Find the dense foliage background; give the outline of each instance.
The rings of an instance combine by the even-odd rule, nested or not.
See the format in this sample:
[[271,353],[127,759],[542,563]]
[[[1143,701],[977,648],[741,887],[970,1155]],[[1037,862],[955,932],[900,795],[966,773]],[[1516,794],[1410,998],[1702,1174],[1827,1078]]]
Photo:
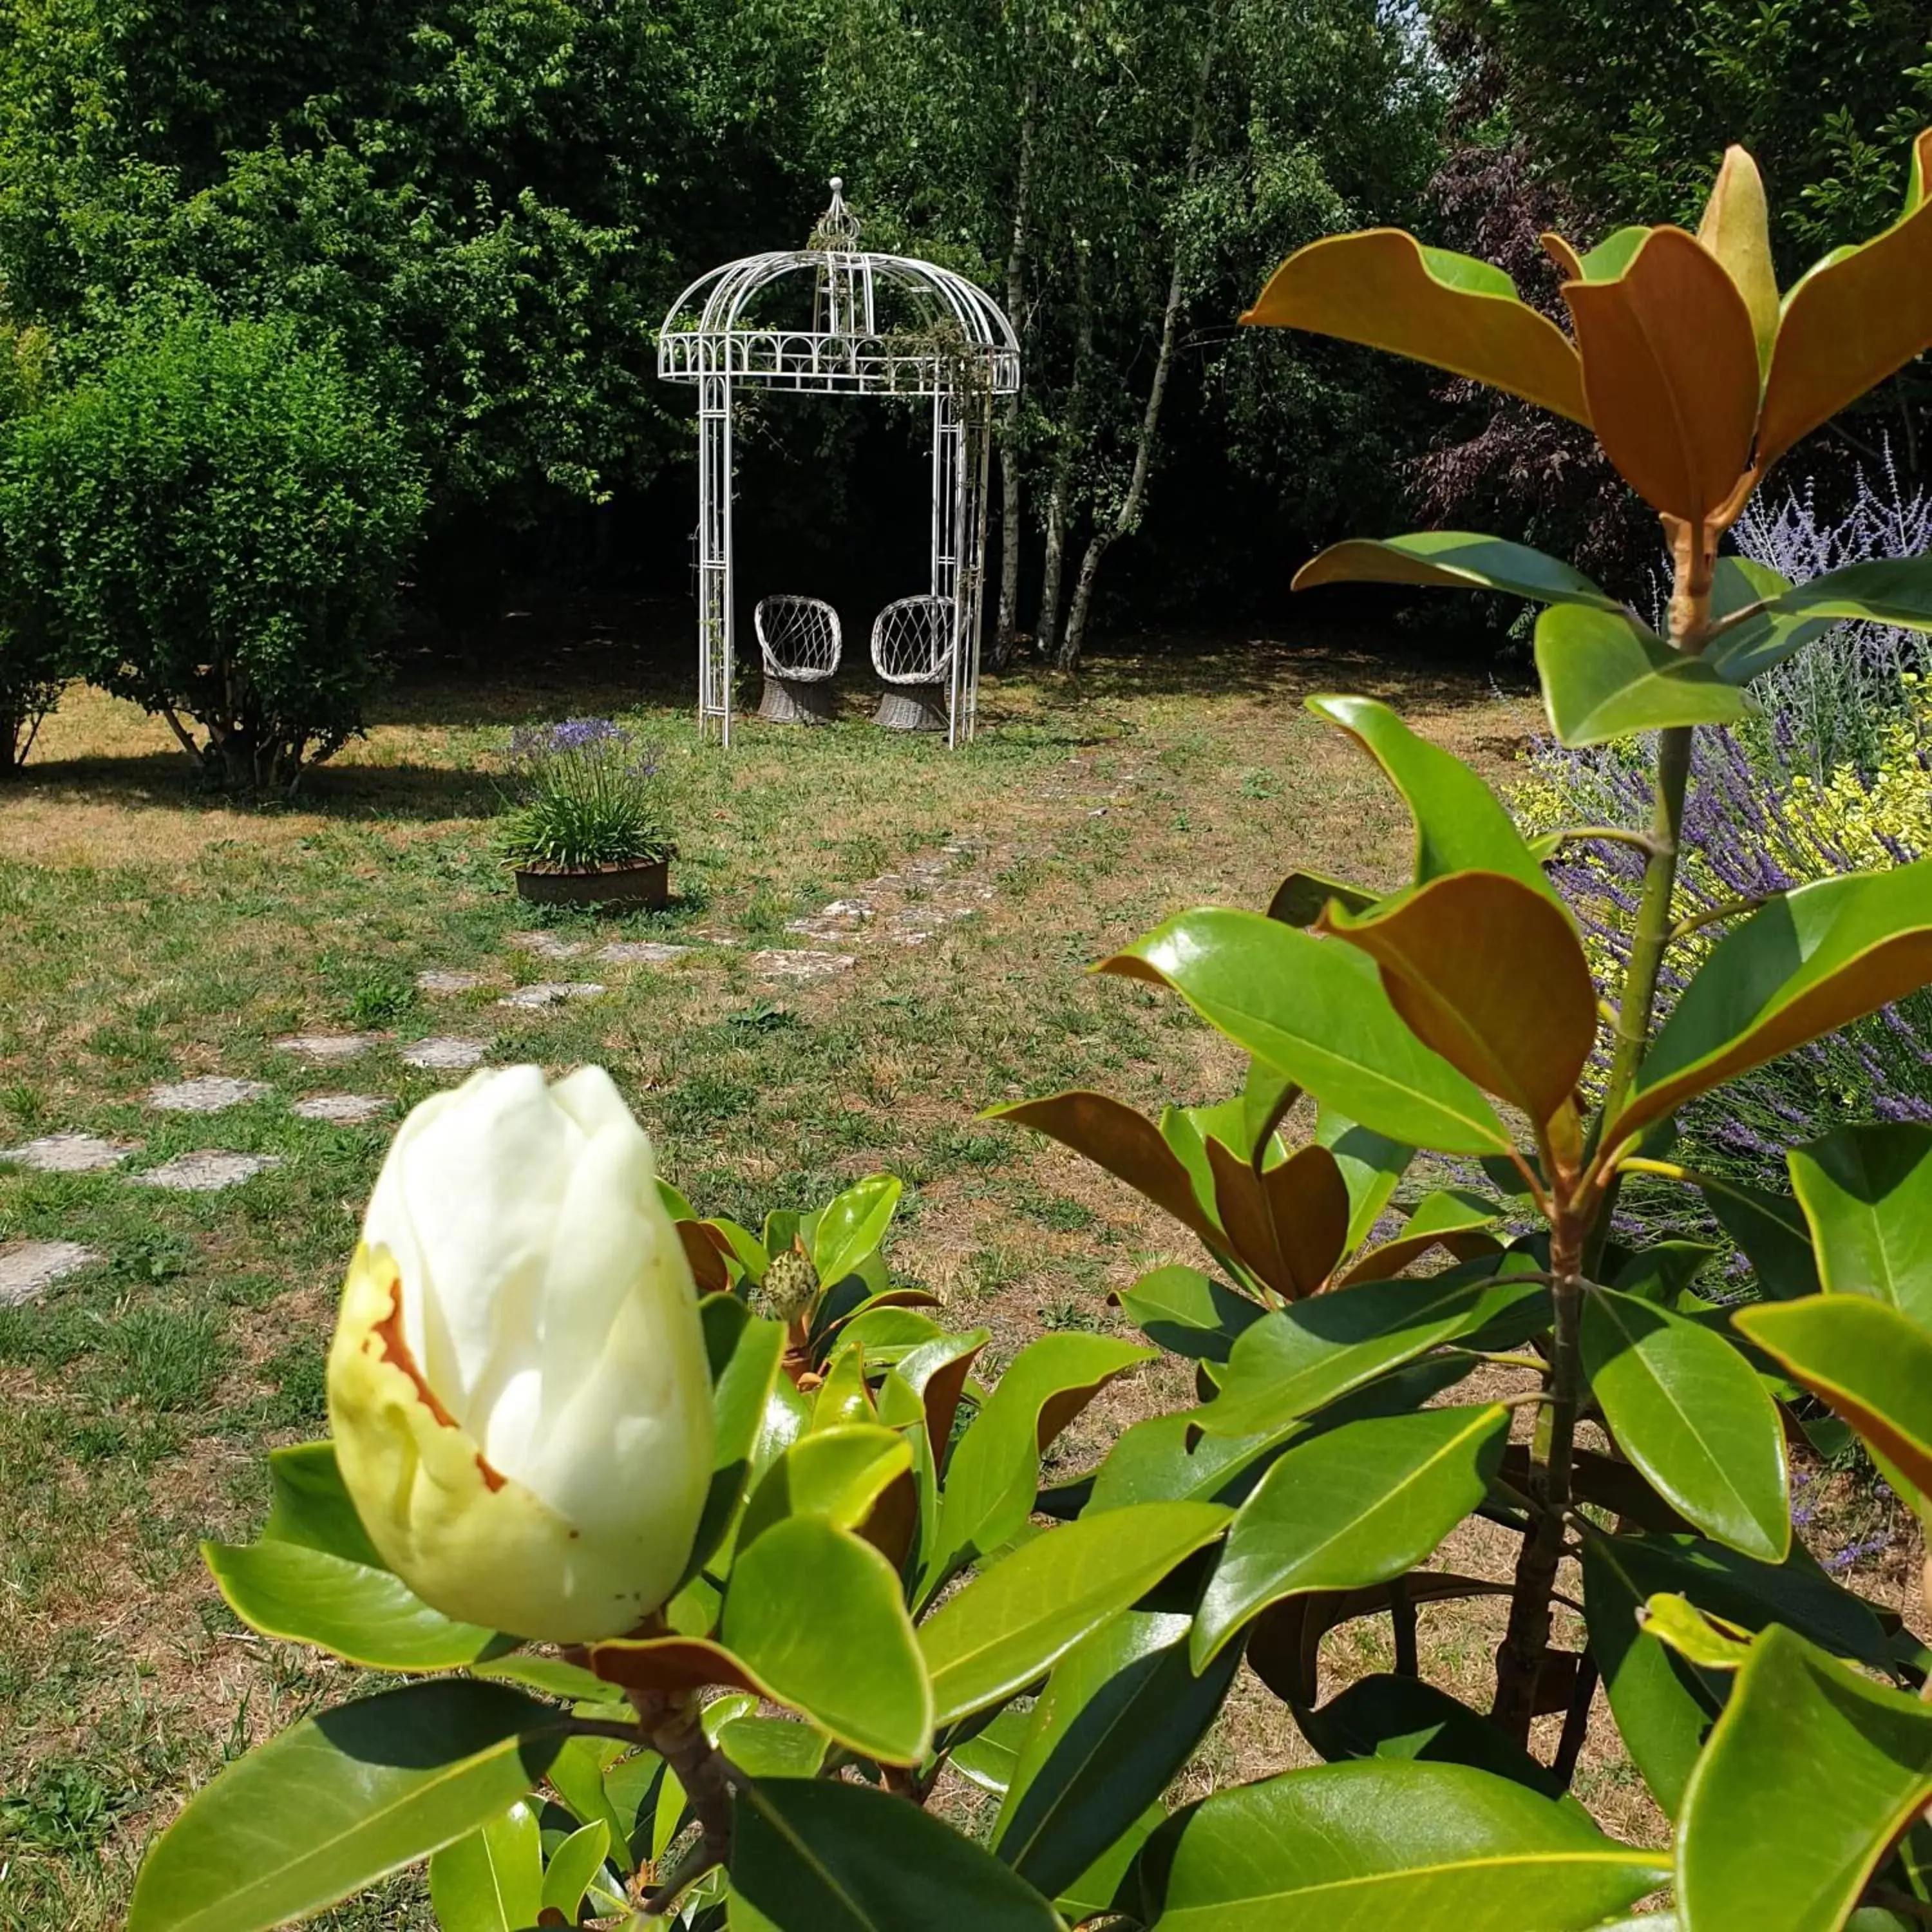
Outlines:
[[[1345,346],[1238,332],[1234,320],[1280,256],[1326,230],[1400,223],[1498,260],[1553,298],[1534,236],[1546,221],[1685,218],[1726,140],[1752,143],[1771,181],[1784,272],[1877,224],[1895,202],[1904,139],[1932,103],[1932,37],[1912,0],[1788,0],[1752,10],[1699,0],[1438,0],[1424,8],[1347,0],[415,0],[411,4],[13,0],[0,12],[0,274],[14,326],[40,334],[53,386],[85,380],[142,316],[290,317],[397,424],[425,480],[427,508],[412,560],[418,602],[462,632],[500,608],[502,572],[683,587],[694,446],[686,398],[652,376],[652,328],[686,280],[731,254],[802,240],[837,171],[880,246],[920,248],[976,275],[1010,303],[1024,331],[1028,385],[1006,428],[1010,472],[995,493],[1000,628],[1078,656],[1088,619],[1226,618],[1279,597],[1290,561],[1333,535],[1427,517],[1489,524],[1575,548],[1612,573],[1649,562],[1612,479],[1561,427],[1452,392]],[[749,595],[800,574],[835,595],[896,592],[920,544],[919,491],[866,485],[913,472],[916,427],[896,413],[798,406],[756,420],[742,475]],[[1923,388],[1897,384],[1838,440],[1870,458],[1884,432],[1909,472],[1922,462]]]

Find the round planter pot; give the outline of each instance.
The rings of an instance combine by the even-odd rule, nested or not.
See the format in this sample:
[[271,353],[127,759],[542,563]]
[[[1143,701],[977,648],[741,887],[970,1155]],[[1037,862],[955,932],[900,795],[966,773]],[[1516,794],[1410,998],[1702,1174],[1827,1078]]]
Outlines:
[[541,904],[609,907],[622,909],[662,908],[669,902],[669,861],[664,860],[644,862],[612,865],[578,870],[518,867],[514,874],[518,895],[526,901]]

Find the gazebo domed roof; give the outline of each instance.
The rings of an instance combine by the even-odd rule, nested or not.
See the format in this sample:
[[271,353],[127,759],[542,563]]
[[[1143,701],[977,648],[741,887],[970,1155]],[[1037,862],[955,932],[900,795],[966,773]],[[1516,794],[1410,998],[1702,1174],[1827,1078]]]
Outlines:
[[931,396],[982,386],[991,394],[1012,394],[1019,388],[1019,348],[1012,324],[994,302],[963,275],[929,261],[859,250],[860,225],[843,200],[842,180],[833,178],[832,201],[805,249],[752,255],[714,269],[691,285],[671,307],[658,334],[658,375],[669,380],[696,382],[707,375],[794,391]]

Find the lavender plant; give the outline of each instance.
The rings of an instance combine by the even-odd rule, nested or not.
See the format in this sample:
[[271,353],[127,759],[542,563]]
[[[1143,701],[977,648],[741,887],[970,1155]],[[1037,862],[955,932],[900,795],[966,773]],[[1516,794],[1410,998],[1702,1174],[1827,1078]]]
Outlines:
[[506,856],[517,865],[568,872],[654,862],[669,857],[674,849],[667,830],[661,760],[654,750],[640,744],[634,734],[608,719],[581,718],[516,732],[508,754],[524,796],[508,818],[502,842]]
[[[1777,768],[1824,783],[1846,766],[1870,776],[1886,754],[1886,725],[1905,712],[1911,680],[1932,671],[1926,638],[1909,630],[1876,624],[1848,622],[1762,674],[1753,688],[1764,710],[1766,748]],[[1850,565],[1922,556],[1932,548],[1932,493],[1906,490],[1887,442],[1882,450],[1880,479],[1860,466],[1850,504],[1834,518],[1820,508],[1812,482],[1795,485],[1779,500],[1754,500],[1741,514],[1732,532],[1739,554],[1799,584]]]

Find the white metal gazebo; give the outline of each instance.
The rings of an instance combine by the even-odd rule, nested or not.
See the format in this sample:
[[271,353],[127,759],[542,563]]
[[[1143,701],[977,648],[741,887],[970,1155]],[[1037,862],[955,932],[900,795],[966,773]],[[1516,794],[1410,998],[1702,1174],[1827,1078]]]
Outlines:
[[[830,206],[803,250],[753,255],[713,270],[687,288],[667,315],[658,338],[659,376],[698,386],[699,405],[698,626],[700,730],[730,743],[734,664],[733,500],[734,393],[740,384],[794,392],[930,398],[932,406],[931,564],[926,631],[939,632],[926,668],[944,686],[949,745],[970,739],[975,723],[984,568],[986,489],[993,398],[1016,393],[1020,383],[1018,341],[1010,322],[991,298],[958,273],[925,260],[860,251],[860,226],[834,178]],[[890,685],[904,681],[880,654],[889,620],[883,613],[874,656]]]

